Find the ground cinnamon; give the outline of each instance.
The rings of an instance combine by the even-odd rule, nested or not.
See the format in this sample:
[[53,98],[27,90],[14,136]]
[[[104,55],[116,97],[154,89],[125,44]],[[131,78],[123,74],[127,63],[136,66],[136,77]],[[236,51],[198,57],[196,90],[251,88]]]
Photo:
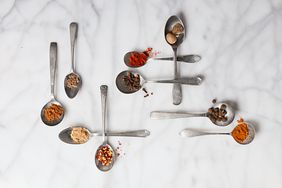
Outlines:
[[246,140],[249,135],[249,131],[248,126],[246,122],[244,122],[243,118],[241,118],[237,121],[238,123],[238,124],[231,133],[234,139],[239,142],[242,143]]
[[52,104],[48,107],[44,109],[44,116],[47,121],[50,122],[59,121],[57,120],[61,119],[62,115],[64,114],[64,110],[62,106],[58,105],[53,103],[54,104]]

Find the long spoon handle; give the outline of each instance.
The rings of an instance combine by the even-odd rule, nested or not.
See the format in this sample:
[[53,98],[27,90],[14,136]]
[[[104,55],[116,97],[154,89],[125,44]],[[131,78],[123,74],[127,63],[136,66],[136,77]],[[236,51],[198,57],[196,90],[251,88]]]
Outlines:
[[51,93],[51,97],[54,98],[55,82],[56,69],[57,59],[57,43],[55,42],[51,42],[50,47],[50,79]]
[[152,111],[150,115],[151,119],[174,119],[181,118],[198,117],[207,117],[207,113],[196,113],[180,112],[173,112],[157,111]]
[[[150,135],[150,132],[149,131],[145,129],[145,130],[128,131],[117,131],[107,132],[106,135],[109,136],[113,136],[128,137],[146,137]],[[93,135],[94,136],[98,136],[102,134],[98,132],[94,132]]]
[[195,76],[197,77],[183,78],[179,78],[171,80],[146,80],[147,83],[170,83],[177,84],[192,85],[200,85],[202,82],[202,78],[199,76]]
[[71,49],[71,59],[72,65],[71,69],[72,67],[72,72],[74,72],[75,68],[75,54],[74,56],[75,52],[74,51],[77,37],[78,29],[78,24],[74,22],[73,21],[70,25],[70,33]]
[[[184,55],[182,56],[177,56],[177,61],[185,63],[195,63],[200,61],[201,60],[201,56],[197,55]],[[157,57],[152,59],[156,60],[162,60],[173,61],[173,57]]]
[[104,137],[106,137],[105,133],[106,125],[106,108],[107,94],[108,86],[106,85],[101,85],[100,88],[101,96],[102,112],[102,130],[103,142],[105,142],[106,138]]
[[[173,86],[172,94],[173,98],[173,104],[175,105],[179,105],[181,103],[182,99],[182,91],[181,84],[179,83],[174,83]],[[177,60],[177,48],[173,48],[174,54],[173,58],[174,64],[174,78],[177,79],[179,78],[179,74]]]
[[194,137],[198,136],[211,135],[230,135],[230,133],[214,133],[202,131],[197,130],[193,129],[186,129],[182,130],[179,134],[181,135],[179,136],[188,137]]

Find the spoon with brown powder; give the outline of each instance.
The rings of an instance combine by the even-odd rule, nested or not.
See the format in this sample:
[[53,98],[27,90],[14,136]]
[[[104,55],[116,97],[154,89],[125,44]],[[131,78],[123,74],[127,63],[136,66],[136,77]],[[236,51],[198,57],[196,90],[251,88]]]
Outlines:
[[50,45],[50,75],[51,95],[51,100],[42,108],[41,113],[41,118],[44,123],[49,126],[54,126],[58,124],[63,120],[64,114],[64,109],[61,103],[56,99],[54,94],[55,86],[56,69],[57,59],[57,43],[53,42]]

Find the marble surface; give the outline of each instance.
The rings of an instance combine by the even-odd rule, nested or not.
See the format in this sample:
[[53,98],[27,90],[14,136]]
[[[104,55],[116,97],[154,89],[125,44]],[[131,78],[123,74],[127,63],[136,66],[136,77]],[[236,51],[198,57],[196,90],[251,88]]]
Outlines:
[[[282,0],[240,0],[228,1],[218,0],[138,1],[124,0],[119,1],[59,0],[0,0],[0,80],[1,90],[0,109],[1,113],[0,124],[0,188],[75,188],[90,187],[155,188],[159,187],[232,188],[243,187],[251,188],[282,187],[282,73],[282,36]],[[172,105],[172,85],[148,84],[147,89],[155,94],[145,99],[142,92],[130,95],[121,94],[115,86],[115,77],[121,71],[127,69],[123,62],[123,55],[130,50],[151,47],[161,52],[161,55],[172,55],[172,50],[165,42],[163,32],[166,20],[173,14],[181,14],[188,29],[187,36],[179,50],[179,54],[201,54],[202,60],[196,64],[181,64],[181,75],[190,76],[201,74],[206,78],[202,86],[183,86],[183,103],[178,106]],[[210,105],[213,98],[230,101],[237,109],[236,119],[241,116],[255,124],[257,132],[254,142],[245,146],[239,145],[230,137],[205,137],[189,139],[181,138],[178,134],[182,129],[191,127],[214,131],[231,131],[235,123],[225,128],[215,127],[208,119],[198,118],[170,120],[150,120],[149,115],[152,110],[176,110],[199,111],[206,110]],[[94,162],[94,156],[96,149],[101,142],[101,138],[95,138],[83,145],[75,146],[62,143],[58,138],[58,132],[71,125],[83,124],[93,130],[101,130],[101,108],[99,86],[106,83],[109,87],[108,110],[108,126],[110,130],[148,129],[152,132],[149,138],[110,138],[110,142],[117,148],[121,142],[122,153],[112,170],[107,173],[98,171]],[[40,109],[49,99],[49,46],[52,41],[57,41],[59,50],[57,96],[67,109],[63,122],[55,127],[44,126],[40,118]],[[68,24],[73,21],[79,22],[77,53],[77,70],[83,77],[83,87],[77,98],[69,100],[63,90],[63,79],[70,69],[70,47]],[[169,62],[153,61],[138,70],[148,78],[173,78],[173,64]]]

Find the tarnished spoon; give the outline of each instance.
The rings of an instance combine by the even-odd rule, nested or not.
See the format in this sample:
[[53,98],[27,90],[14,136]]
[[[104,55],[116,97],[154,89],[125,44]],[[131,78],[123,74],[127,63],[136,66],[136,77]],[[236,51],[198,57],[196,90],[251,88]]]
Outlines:
[[71,73],[70,73],[65,77],[64,84],[65,91],[68,97],[70,98],[74,98],[77,94],[82,84],[81,76],[75,71],[75,46],[77,38],[78,28],[78,24],[74,22],[70,24],[70,32],[71,50]]
[[45,117],[44,113],[47,108],[48,108],[53,104],[55,104],[63,108],[64,109],[62,105],[56,98],[54,93],[55,87],[56,74],[57,54],[57,43],[53,42],[50,45],[50,78],[51,96],[51,100],[42,108],[41,113],[41,118],[44,123],[49,126],[54,126],[60,123],[63,119],[65,110],[63,110],[63,112],[59,119],[58,119],[54,121],[48,121]]

